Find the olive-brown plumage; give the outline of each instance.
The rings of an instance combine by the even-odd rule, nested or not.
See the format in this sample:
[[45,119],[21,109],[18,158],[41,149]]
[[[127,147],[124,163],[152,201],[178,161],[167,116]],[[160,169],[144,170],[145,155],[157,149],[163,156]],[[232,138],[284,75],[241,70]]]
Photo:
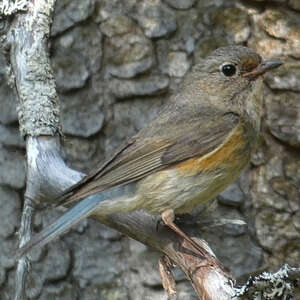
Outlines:
[[[106,215],[113,213],[127,213],[140,208],[154,214],[162,214],[166,212],[185,213],[190,211],[196,206],[209,200],[217,195],[236,179],[249,162],[256,147],[259,134],[262,109],[261,75],[267,71],[279,66],[280,62],[263,62],[260,56],[251,49],[240,46],[230,46],[217,49],[207,58],[194,67],[184,80],[178,93],[172,97],[159,114],[150,124],[120,147],[112,157],[100,167],[94,169],[81,181],[67,190],[61,197],[60,204],[64,205],[75,201],[79,202],[57,221],[37,235],[18,252],[22,254],[34,246],[44,244],[83,218],[91,214]],[[168,225],[177,232],[177,228],[171,221]],[[98,197],[88,197],[100,193]]]

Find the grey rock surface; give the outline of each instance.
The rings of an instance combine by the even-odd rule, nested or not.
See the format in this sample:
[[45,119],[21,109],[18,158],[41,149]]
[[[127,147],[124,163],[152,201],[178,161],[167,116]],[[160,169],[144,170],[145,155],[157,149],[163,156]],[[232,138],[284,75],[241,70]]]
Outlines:
[[[42,300],[55,299],[59,300],[61,299],[68,300],[72,300],[77,299],[78,292],[77,294],[77,292],[72,284],[67,282],[62,282],[64,283],[49,285],[45,290],[44,288],[39,298]],[[88,298],[83,298],[86,299],[90,299]]]
[[54,36],[74,26],[74,25],[87,19],[93,12],[95,4],[95,0],[90,0],[82,1],[78,0],[74,1],[65,0],[58,2],[55,9],[54,20],[52,27],[51,34]]
[[76,93],[72,92],[67,94],[61,95],[62,111],[63,112],[62,119],[62,124],[64,132],[71,135],[82,137],[89,137],[95,134],[100,131],[103,125],[104,119],[104,115],[102,111],[102,101],[95,95],[90,94],[87,90],[83,89]]
[[[100,70],[101,66],[102,52],[102,35],[98,26],[92,22],[84,25],[80,25],[59,36],[53,44],[53,57],[51,61],[55,74],[56,84],[59,92],[66,92],[84,87],[89,77]],[[78,40],[85,40],[84,44],[78,42]]]
[[57,56],[53,58],[52,67],[55,72],[56,76],[56,83],[58,90],[62,92],[66,92],[75,89],[83,88],[86,82],[89,77],[89,73],[87,68],[81,55],[81,54],[71,52],[71,54],[67,48],[65,51],[61,51],[57,50]]
[[175,13],[159,0],[152,1],[150,0],[146,0],[138,3],[137,6],[137,12],[135,16],[139,25],[143,28],[145,35],[150,38],[157,38],[162,37],[168,35],[176,30],[177,26]]
[[296,60],[292,60],[292,61],[285,62],[284,66],[275,72],[274,72],[273,76],[269,76],[271,75],[269,74],[266,75],[266,83],[271,89],[276,90],[281,90],[290,91],[298,93],[300,92],[300,64]]
[[[18,120],[17,115],[17,102],[14,94],[12,90],[7,83],[3,70],[1,70],[0,73],[0,93],[1,97],[0,102],[1,106],[0,113],[0,122],[3,124],[10,124],[15,122]],[[0,61],[2,68],[5,68],[5,64],[4,59],[0,53]]]
[[115,36],[108,40],[108,55],[107,59],[109,63],[107,68],[109,73],[116,77],[123,78],[130,78],[134,77],[139,74],[143,73],[149,70],[154,64],[153,47],[150,41],[143,35],[141,31],[137,28],[138,29],[120,36]]
[[190,66],[187,55],[185,52],[181,52],[177,51],[178,52],[169,52],[168,57],[168,64],[167,73],[169,76],[178,77],[183,77],[186,73],[188,70]]
[[300,2],[297,0],[289,0],[288,3],[289,7],[291,7],[293,9],[300,11]]
[[12,235],[19,226],[20,212],[21,204],[19,195],[15,191],[8,188],[4,186],[0,186],[0,218],[3,224],[0,228],[0,238],[7,238]]
[[[34,261],[32,268],[32,272],[30,272],[27,284],[26,294],[29,299],[39,297],[46,288],[44,288],[48,282],[58,282],[66,277],[70,268],[71,258],[70,251],[66,245],[63,241],[56,241],[48,247],[48,252],[43,253],[42,260]],[[52,290],[51,288],[49,292]]]
[[[177,89],[184,76],[193,65],[211,53],[216,47],[236,43],[247,45],[258,52],[266,59],[279,59],[285,62],[284,66],[266,76],[264,89],[265,101],[261,143],[247,171],[231,186],[219,196],[216,210],[208,209],[206,214],[215,217],[215,226],[208,226],[197,210],[179,225],[188,234],[205,238],[239,282],[262,269],[274,271],[284,263],[299,267],[300,255],[300,188],[300,128],[299,107],[300,12],[299,1],[255,1],[207,0],[203,1],[185,0],[99,0],[57,1],[52,32],[50,56],[55,73],[61,104],[61,120],[64,134],[63,155],[70,166],[86,172],[98,163],[111,156],[120,144],[137,132],[156,116],[160,108]],[[159,254],[107,227],[91,220],[85,220],[51,244],[31,254],[32,266],[27,292],[28,299],[72,299],[129,300],[168,299],[162,288],[157,267]],[[0,54],[0,283],[0,299],[8,300],[13,298],[15,267],[13,255],[17,246],[16,232],[20,219],[25,180],[24,157],[24,143],[17,133],[17,99],[7,83],[6,57]],[[175,270],[179,299],[189,300],[198,299],[183,274]],[[50,209],[36,215],[34,228],[38,231],[60,215],[62,211]],[[224,224],[223,219],[242,220],[248,224],[243,226],[233,222]]]
[[6,185],[16,189],[20,189],[24,187],[25,183],[25,171],[24,156],[21,152],[17,150],[13,150],[2,147],[0,147],[0,185]]
[[3,284],[4,283],[3,281],[7,279],[2,277],[8,274],[6,273],[13,268],[15,264],[14,253],[16,245],[16,241],[11,239],[2,239],[1,237],[0,242],[0,267],[2,279]]
[[101,23],[100,27],[102,32],[108,37],[111,38],[116,35],[123,35],[135,30],[136,26],[133,20],[126,16],[122,15],[117,15],[119,16],[114,16],[108,19]]
[[231,7],[227,8],[221,7],[218,9],[212,11],[211,15],[211,19],[212,23],[219,24],[213,30],[215,31],[214,35],[225,36],[229,43],[241,43],[246,41],[249,37],[251,32],[250,21],[249,15],[243,10],[236,7]]
[[84,288],[90,285],[101,285],[103,286],[109,284],[117,279],[118,276],[121,275],[117,263],[117,258],[115,257],[121,250],[121,246],[118,242],[114,242],[112,246],[108,241],[100,240],[92,240],[84,236],[79,238],[77,243],[74,245],[76,250],[74,256],[75,262],[73,271],[73,275],[80,288]]
[[190,8],[195,4],[196,0],[187,0],[183,1],[179,0],[164,0],[164,2],[165,2],[172,7],[176,9],[188,9]]
[[236,181],[235,183],[231,184],[227,189],[218,196],[218,199],[220,203],[226,205],[235,207],[239,207],[243,204],[244,200],[244,195]]
[[299,148],[300,146],[300,123],[299,112],[300,110],[299,93],[288,92],[286,93],[270,94],[266,96],[266,106],[268,114],[267,124],[269,128],[271,133],[277,138],[287,144]]
[[0,125],[0,143],[1,143],[6,146],[10,147],[25,148],[25,143],[24,139],[20,136],[19,131],[17,126],[8,126],[10,125],[5,126],[1,124]]
[[169,83],[168,77],[164,76],[149,76],[144,78],[135,80],[124,80],[112,79],[110,82],[110,88],[113,95],[118,99],[131,98],[139,96],[154,96],[162,93],[167,90]]

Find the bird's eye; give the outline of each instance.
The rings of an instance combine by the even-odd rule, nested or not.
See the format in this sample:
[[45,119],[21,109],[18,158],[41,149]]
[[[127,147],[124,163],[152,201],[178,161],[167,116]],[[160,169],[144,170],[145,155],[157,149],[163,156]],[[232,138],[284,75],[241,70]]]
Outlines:
[[236,67],[232,64],[225,64],[224,66],[223,64],[221,71],[222,69],[222,72],[226,77],[230,77],[234,75],[235,75],[236,71]]

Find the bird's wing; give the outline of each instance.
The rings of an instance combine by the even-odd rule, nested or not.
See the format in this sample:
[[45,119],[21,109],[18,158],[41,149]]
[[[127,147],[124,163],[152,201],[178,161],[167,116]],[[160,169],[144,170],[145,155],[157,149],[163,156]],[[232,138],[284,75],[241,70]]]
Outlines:
[[205,155],[214,150],[223,143],[239,124],[239,116],[232,113],[225,113],[211,118],[209,114],[187,120],[177,120],[170,126],[171,120],[167,120],[169,131],[159,129],[163,128],[164,124],[152,125],[151,129],[142,130],[138,135],[125,144],[116,152],[114,156],[99,168],[97,168],[79,182],[64,192],[61,196],[59,204],[64,205],[72,201],[78,200],[103,191],[110,188],[135,181],[144,177],[149,174],[193,157]]

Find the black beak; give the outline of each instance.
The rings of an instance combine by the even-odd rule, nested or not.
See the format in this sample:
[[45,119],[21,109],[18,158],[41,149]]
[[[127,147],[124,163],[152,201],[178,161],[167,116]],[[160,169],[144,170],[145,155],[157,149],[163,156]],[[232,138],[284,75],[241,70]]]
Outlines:
[[243,74],[242,76],[248,78],[253,79],[251,78],[256,78],[261,75],[262,75],[267,72],[278,67],[282,65],[283,63],[279,61],[263,61],[262,63],[258,65],[255,69],[249,72]]

